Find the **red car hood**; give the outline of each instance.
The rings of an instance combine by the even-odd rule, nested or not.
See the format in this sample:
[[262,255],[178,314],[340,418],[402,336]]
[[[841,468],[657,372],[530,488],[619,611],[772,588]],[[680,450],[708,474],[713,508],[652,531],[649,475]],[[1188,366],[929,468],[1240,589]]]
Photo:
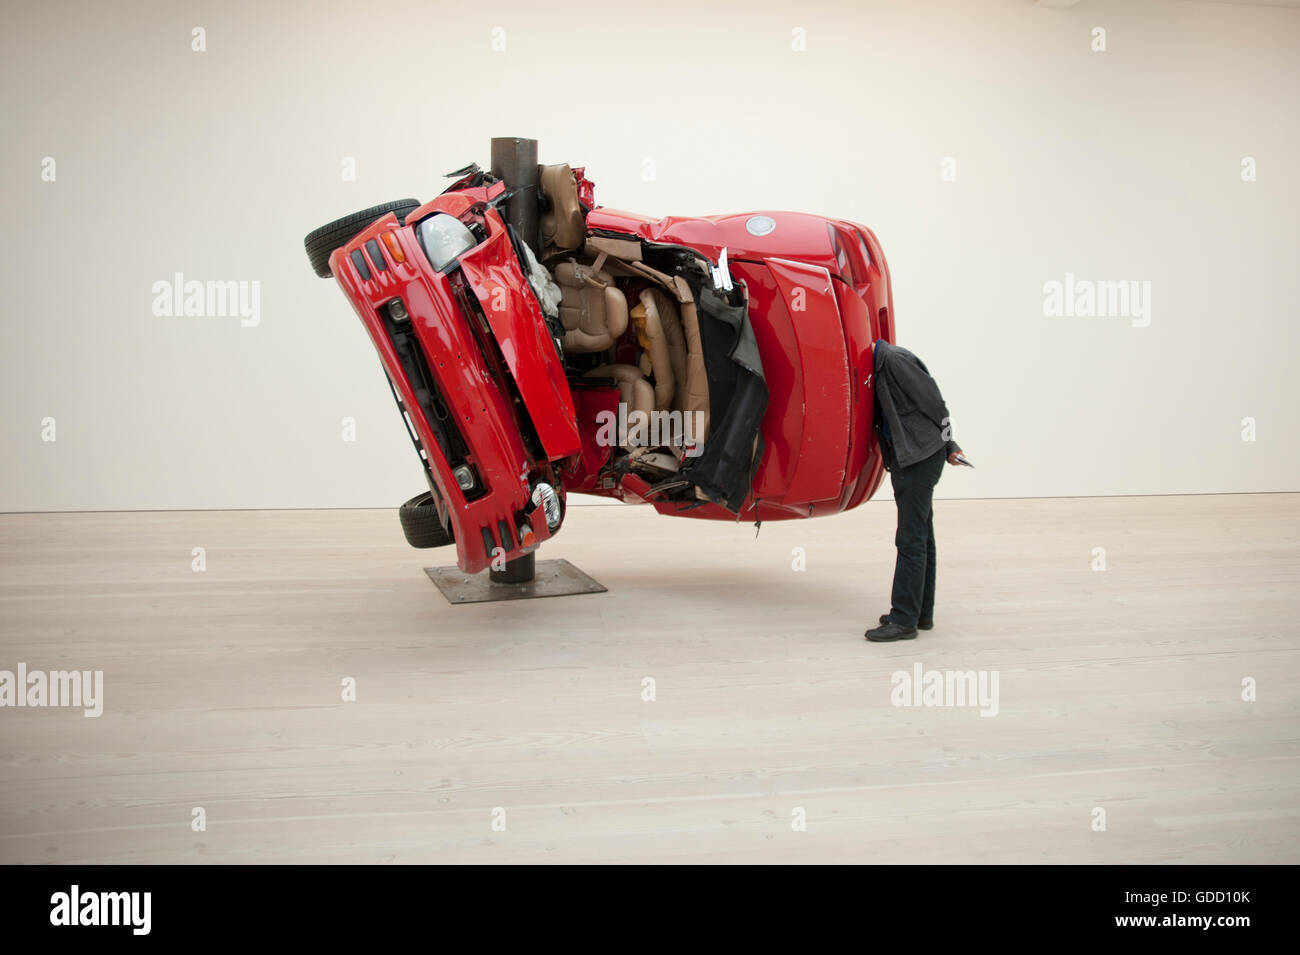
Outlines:
[[576,453],[581,446],[573,400],[559,355],[549,335],[536,297],[522,274],[506,233],[499,232],[478,247],[462,255],[459,260],[463,273],[478,299],[548,457],[553,460]]

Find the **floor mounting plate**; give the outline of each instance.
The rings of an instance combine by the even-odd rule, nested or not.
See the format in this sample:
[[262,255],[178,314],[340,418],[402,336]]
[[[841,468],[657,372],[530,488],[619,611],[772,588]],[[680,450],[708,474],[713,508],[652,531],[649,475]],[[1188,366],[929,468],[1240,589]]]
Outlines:
[[606,588],[564,559],[537,560],[534,580],[520,584],[503,584],[492,582],[487,571],[472,575],[464,573],[457,566],[424,568],[426,573],[450,603],[459,604],[606,592]]

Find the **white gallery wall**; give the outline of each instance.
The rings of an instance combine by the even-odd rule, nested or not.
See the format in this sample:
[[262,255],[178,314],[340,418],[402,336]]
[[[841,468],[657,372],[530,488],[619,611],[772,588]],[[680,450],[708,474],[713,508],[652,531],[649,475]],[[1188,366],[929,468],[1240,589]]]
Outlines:
[[[1300,254],[1300,8],[1171,0],[1084,0],[1066,9],[1043,9],[1030,0],[661,2],[562,7],[539,3],[315,2],[48,3],[4,6],[2,17],[3,322],[0,326],[0,510],[395,506],[424,482],[369,341],[337,286],[312,275],[301,237],[327,220],[392,198],[429,198],[445,186],[441,174],[487,156],[491,136],[537,137],[542,161],[586,165],[600,204],[656,215],[792,209],[856,219],[878,232],[892,270],[900,342],[923,356],[939,381],[976,470],[946,474],[938,496],[977,497],[1300,490],[1297,264]],[[188,279],[258,283],[242,317],[155,315],[155,282]],[[1054,314],[1049,283],[1072,281],[1075,297],[1095,282],[1135,283],[1125,315]]]

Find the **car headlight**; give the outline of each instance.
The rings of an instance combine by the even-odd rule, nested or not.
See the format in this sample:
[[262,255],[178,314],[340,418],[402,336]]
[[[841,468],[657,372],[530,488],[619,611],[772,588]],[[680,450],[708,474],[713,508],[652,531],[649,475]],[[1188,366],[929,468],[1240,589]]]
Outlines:
[[444,213],[438,213],[422,221],[418,228],[418,237],[431,263],[436,270],[441,271],[454,261],[458,255],[475,246],[477,242],[470,230],[455,217]]

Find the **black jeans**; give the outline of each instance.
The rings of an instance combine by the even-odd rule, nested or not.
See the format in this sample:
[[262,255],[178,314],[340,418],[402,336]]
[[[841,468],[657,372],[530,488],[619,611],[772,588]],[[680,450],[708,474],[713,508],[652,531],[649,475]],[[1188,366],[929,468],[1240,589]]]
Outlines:
[[932,496],[946,462],[946,450],[942,448],[930,457],[905,468],[894,467],[890,473],[898,515],[896,538],[897,558],[892,590],[890,621],[903,626],[915,627],[920,619],[933,619],[936,576],[936,551],[933,524]]

